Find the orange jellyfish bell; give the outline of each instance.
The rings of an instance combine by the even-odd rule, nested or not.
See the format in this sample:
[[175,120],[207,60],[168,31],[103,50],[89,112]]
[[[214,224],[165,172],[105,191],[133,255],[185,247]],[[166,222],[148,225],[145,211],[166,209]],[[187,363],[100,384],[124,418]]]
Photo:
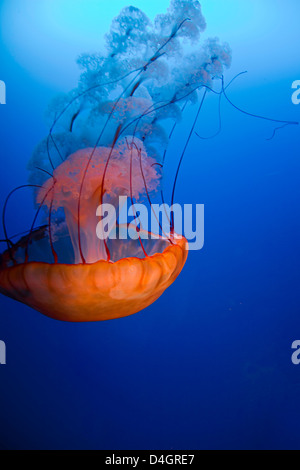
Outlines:
[[47,316],[57,320],[72,322],[88,322],[101,321],[125,317],[136,313],[144,309],[156,301],[175,280],[180,273],[185,263],[187,255],[186,242],[184,238],[178,238],[161,253],[155,254],[144,259],[132,258],[122,259],[114,263],[102,260],[92,264],[78,265],[54,264],[32,262],[0,270],[0,292],[31,307]]
[[180,273],[185,263],[187,255],[185,238],[179,238],[172,246],[168,246],[162,253],[155,254],[144,259],[132,258],[126,258],[113,263],[101,260],[93,264],[77,265],[53,264],[32,262],[0,270],[0,292],[20,302],[24,303],[47,316],[57,320],[72,322],[89,322],[116,319],[134,314],[144,309],[156,301],[175,280]]
[[[89,322],[116,319],[134,314],[144,309],[156,301],[175,280],[181,271],[187,258],[188,247],[186,239],[173,233],[170,238],[154,235],[134,227],[112,225],[111,229],[119,234],[105,241],[98,238],[96,228],[98,220],[96,214],[100,201],[105,201],[116,207],[119,196],[130,194],[131,198],[137,198],[144,192],[146,183],[147,190],[155,190],[159,179],[152,159],[147,156],[142,143],[135,139],[135,148],[128,147],[127,142],[121,141],[113,150],[108,148],[86,149],[78,151],[56,168],[51,179],[46,181],[37,194],[38,205],[48,207],[50,224],[33,231],[21,240],[2,255],[0,274],[0,289],[1,293],[27,305],[47,316],[57,320],[72,322]],[[64,210],[65,220],[56,226],[51,223],[52,211]],[[35,261],[36,257],[48,259],[52,257],[52,261]],[[72,262],[64,262],[72,251]],[[131,230],[136,236],[124,236],[125,231],[128,235]],[[93,164],[89,164],[92,154]]]

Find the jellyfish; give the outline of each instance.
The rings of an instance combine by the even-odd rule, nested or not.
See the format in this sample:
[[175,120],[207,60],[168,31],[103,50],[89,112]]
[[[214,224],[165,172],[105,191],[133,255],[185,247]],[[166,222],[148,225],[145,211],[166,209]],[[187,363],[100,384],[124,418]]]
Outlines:
[[[170,216],[169,232],[149,233],[140,223],[137,205],[144,201],[152,208],[151,199],[159,195],[164,203],[165,164],[168,158],[177,158],[178,166],[174,181],[171,202],[173,206],[180,169],[190,140],[195,134],[195,128],[207,94],[214,93],[229,100],[223,77],[224,70],[231,65],[231,51],[229,46],[214,38],[201,42],[201,36],[207,26],[198,0],[172,0],[166,14],[159,14],[152,22],[139,8],[127,7],[113,21],[105,40],[105,50],[101,54],[83,55],[77,60],[82,71],[77,89],[53,99],[49,107],[50,130],[48,136],[37,145],[29,162],[29,183],[10,192],[3,209],[4,242],[8,246],[1,256],[0,269],[0,293],[27,305],[53,319],[70,322],[89,322],[116,319],[137,313],[154,303],[175,281],[185,265],[189,251],[188,242],[182,234],[176,232],[173,212]],[[28,231],[18,237],[9,237],[6,225],[6,214],[11,196],[27,188],[33,189],[36,213]],[[180,155],[169,155],[169,145],[189,106],[193,109],[199,103],[189,137]],[[134,222],[120,224],[121,202],[126,198],[131,200]],[[215,82],[221,83],[221,88],[216,91]],[[110,214],[107,207],[115,209]]]

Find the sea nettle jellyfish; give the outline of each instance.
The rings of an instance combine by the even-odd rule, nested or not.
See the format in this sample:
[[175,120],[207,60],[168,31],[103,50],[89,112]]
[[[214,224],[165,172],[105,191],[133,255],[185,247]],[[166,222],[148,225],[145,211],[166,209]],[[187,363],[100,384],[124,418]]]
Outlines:
[[[117,211],[120,196],[129,198],[133,205],[145,200],[151,206],[151,198],[158,194],[164,201],[163,182],[169,142],[189,105],[199,102],[194,123],[187,142],[183,142],[183,152],[171,157],[178,159],[178,167],[174,182],[171,205],[173,205],[179,171],[207,93],[211,92],[228,98],[223,82],[223,70],[231,65],[230,47],[213,38],[200,44],[200,37],[206,26],[199,2],[195,0],[172,0],[167,13],[158,15],[152,23],[142,11],[133,7],[126,8],[113,20],[110,31],[107,35],[105,53],[81,56],[78,63],[83,70],[77,90],[54,100],[49,109],[52,124],[48,137],[37,146],[29,163],[30,179],[29,184],[16,189],[8,196],[3,213],[4,239],[8,249],[2,254],[0,272],[0,292],[54,319],[73,322],[99,321],[124,317],[142,310],[157,300],[179,275],[187,259],[188,245],[186,238],[175,233],[174,218],[170,217],[170,233],[149,234],[137,223],[125,227],[117,222],[109,225],[114,237],[99,237],[99,226],[98,208],[110,203]],[[10,197],[17,191],[33,187],[37,211],[29,231],[17,241],[7,233],[5,218]],[[218,80],[221,86],[219,93],[213,86]],[[135,236],[122,236],[123,232],[133,231]],[[40,216],[44,222],[38,225]]]

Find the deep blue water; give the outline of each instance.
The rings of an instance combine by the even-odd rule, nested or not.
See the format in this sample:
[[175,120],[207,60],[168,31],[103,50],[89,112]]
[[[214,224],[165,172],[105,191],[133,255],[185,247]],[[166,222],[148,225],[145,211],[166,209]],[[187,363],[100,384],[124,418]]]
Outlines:
[[[291,343],[300,338],[300,298],[299,294],[300,226],[299,212],[300,192],[299,127],[284,128],[270,141],[275,125],[244,116],[224,102],[222,134],[211,140],[192,139],[181,173],[176,200],[182,203],[205,203],[205,248],[198,252],[192,252],[180,277],[154,305],[134,316],[111,322],[91,324],[66,324],[53,321],[24,306],[4,297],[0,299],[0,338],[7,344],[7,365],[0,368],[0,449],[15,449],[299,449],[300,387],[300,367],[291,363]],[[48,102],[59,90],[21,66],[4,39],[0,46],[1,54],[0,78],[7,84],[7,106],[0,106],[1,177],[0,203],[12,188],[27,181],[26,165],[34,147],[48,131],[42,117]],[[300,78],[299,51],[291,48],[278,53],[278,60],[287,55],[293,55],[293,67],[273,72],[273,54],[269,62],[258,53],[257,65],[266,60],[262,73],[252,63],[248,76],[241,77],[228,91],[233,102],[252,112],[280,119],[300,120],[300,108],[291,103],[291,83]],[[31,195],[26,193],[13,202],[8,221],[11,233],[27,226],[33,211]],[[196,129],[207,135],[213,133],[217,125],[217,102],[210,97]],[[191,107],[182,128],[172,145],[171,155],[178,159],[178,146],[183,145],[196,109]],[[226,73],[228,81],[248,63],[246,53],[243,64],[234,61],[234,70]],[[251,43],[243,37],[245,52],[251,51]],[[289,25],[284,23],[281,28],[283,36]],[[299,38],[299,30],[295,30],[295,43]]]

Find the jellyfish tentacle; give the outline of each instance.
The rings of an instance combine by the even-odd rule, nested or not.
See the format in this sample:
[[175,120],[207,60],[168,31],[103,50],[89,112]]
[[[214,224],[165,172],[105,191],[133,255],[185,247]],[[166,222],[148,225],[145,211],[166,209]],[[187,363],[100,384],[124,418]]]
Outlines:
[[[221,106],[223,93],[223,89],[219,94],[218,103],[218,116],[219,126],[217,132],[211,136],[207,137],[202,136],[197,132],[194,133],[202,140],[209,140],[213,139],[219,135],[221,133],[222,129],[222,117]],[[234,76],[229,83],[225,86],[225,90],[226,90],[241,76],[248,73],[247,71],[243,71]]]
[[[11,235],[9,240],[2,239],[2,241],[0,238],[0,243],[5,243],[9,242],[12,246],[13,247],[16,245],[11,241],[14,239],[18,239],[23,236],[29,234],[30,230],[30,229],[23,231],[12,236]],[[46,228],[49,226],[47,225],[42,225],[38,227],[37,226],[35,230],[41,230],[42,228]]]
[[[87,264],[83,253],[81,239],[80,223],[81,213],[81,199],[85,181],[87,173],[93,158],[96,149],[99,144],[106,129],[116,109],[118,104],[122,98],[135,82],[142,73],[146,71],[148,67],[162,56],[160,53],[173,38],[174,38],[185,22],[190,19],[184,19],[164,44],[160,47],[156,53],[137,74],[130,82],[123,91],[115,102],[112,109],[109,114],[107,119],[103,127],[88,161],[83,175],[82,182],[80,189],[78,205],[78,243],[80,255],[83,264]],[[113,150],[121,134],[121,124],[117,130],[115,138],[111,148],[111,150],[106,163],[102,179],[101,204],[103,204],[104,188],[105,179]],[[110,256],[106,241],[104,239],[105,248],[107,252],[108,257]]]
[[52,234],[52,215],[54,199],[54,195],[55,185],[56,181],[54,179],[54,181],[51,193],[51,201],[49,211],[49,238],[50,246],[54,260],[54,264],[57,264],[58,262],[58,257],[57,253],[54,248],[54,246]]
[[150,166],[153,166],[151,167],[158,166],[163,169],[163,165],[161,163],[155,162],[157,163],[154,163]]
[[[118,136],[118,138],[129,128],[135,123],[137,123],[144,117],[164,108],[169,106],[174,103],[179,102],[187,98],[196,91],[202,88],[205,88],[205,93],[204,98],[209,90],[218,95],[221,93],[217,92],[210,87],[205,85],[201,85],[190,91],[183,97],[177,99],[176,96],[171,102],[167,102],[163,101],[154,103],[143,113],[139,116],[134,119],[121,130]],[[203,102],[202,102],[199,109],[196,120],[191,133],[190,139],[194,131],[195,126],[199,115],[203,105]],[[113,146],[109,155],[106,166],[108,167],[109,162],[111,157],[114,146]],[[174,202],[175,189],[174,191],[174,195],[172,195],[172,206]],[[178,178],[179,174],[180,166],[176,177]],[[186,147],[187,148],[189,142],[188,140]],[[182,158],[183,161],[184,154]],[[181,167],[182,160],[180,164]],[[176,182],[175,185],[176,188]],[[174,226],[173,229],[174,232]],[[114,144],[115,145],[116,141]],[[105,178],[105,173],[104,176]],[[171,225],[172,227],[172,222]]]
[[[51,135],[51,140],[60,158],[63,163],[64,159],[59,149],[59,148],[56,143],[52,134]],[[50,148],[49,151],[50,153]]]
[[[199,107],[193,124],[188,138],[183,151],[180,159],[175,177],[172,193],[171,203],[171,207],[173,207],[174,202],[175,198],[175,193],[178,179],[182,164],[189,144],[199,117],[201,111],[207,94],[207,90],[205,90]],[[172,211],[171,216],[171,223],[170,225],[171,233],[174,233],[174,214]]]
[[[160,192],[163,205],[165,209],[165,214],[170,224],[171,222],[169,218],[169,214],[167,212],[165,204],[164,189],[162,186],[161,192]],[[175,122],[173,126],[169,135],[169,140],[171,140],[177,126],[177,122]],[[164,152],[163,161],[163,167],[164,167],[168,150],[168,148],[166,148]],[[183,114],[185,110],[188,103],[188,101],[186,101],[183,106],[181,110],[182,115]]]
[[[0,243],[5,243],[10,245],[12,249],[14,246],[14,245],[12,241],[10,240],[12,239],[0,239]],[[11,238],[13,238],[12,236]]]
[[73,116],[71,120],[70,127],[70,132],[73,132],[73,128],[75,121],[79,115],[80,114],[80,110],[76,112]]
[[[199,90],[204,89],[218,95],[221,93],[214,90],[214,89],[206,85],[202,84],[196,87],[192,90],[188,92],[183,96],[179,98],[173,97],[175,98],[171,101],[159,101],[155,103],[150,107],[154,109],[151,109],[143,114],[143,118],[153,113],[154,112],[161,110],[171,105],[171,104],[175,104],[180,102],[186,99],[194,93]],[[122,131],[120,135],[120,136],[125,133],[127,129],[131,127],[135,122],[139,120],[141,116],[138,116],[131,121],[123,127]],[[153,108],[157,105],[160,105],[156,107],[158,108]]]
[[[52,190],[54,186],[52,185],[48,191],[46,191],[46,192],[42,199],[37,210],[31,226],[30,230],[25,249],[25,264],[27,264],[29,260],[29,244],[30,244],[35,225],[36,222],[40,212],[44,204]],[[44,189],[46,188],[42,187],[40,188]]]
[[[153,208],[152,202],[150,196],[146,180],[141,156],[141,152],[139,152],[140,167],[142,176],[144,182],[146,194],[151,208],[151,210],[155,217],[158,223],[160,230],[161,228],[162,233],[169,242],[173,245],[173,241],[165,232],[155,211]],[[164,206],[165,211],[167,215],[167,213],[165,205]],[[159,165],[163,168],[163,166],[158,163],[156,164]]]
[[299,121],[292,121],[280,120],[259,115],[251,113],[240,108],[233,103],[228,96],[224,87],[224,77],[222,77],[222,88],[224,96],[231,106],[241,113],[254,118],[261,119],[267,121],[281,124],[292,125],[299,125]]
[[[137,220],[136,222],[137,213],[135,209],[135,207],[133,195],[133,180],[132,176],[133,172],[132,170],[133,162],[133,144],[131,145],[130,164],[130,195],[133,213],[135,221],[136,227],[136,229],[138,229]],[[140,233],[138,233],[139,242],[141,246],[143,252],[146,258],[148,257],[148,255],[144,247],[144,245],[141,239]]]
[[[98,138],[89,158],[84,171],[81,184],[79,193],[78,206],[78,243],[80,255],[83,264],[87,264],[83,253],[81,239],[80,223],[81,215],[81,200],[86,177],[89,168],[91,164],[96,150],[109,123],[118,104],[124,95],[142,72],[139,72],[131,81],[127,87],[123,91],[114,104],[112,109],[108,116],[103,128]],[[104,189],[104,184],[108,166],[115,145],[118,139],[119,134],[120,130],[120,125],[117,130],[111,149],[110,154],[106,163],[102,179],[101,204],[103,203]],[[108,248],[105,239],[104,242],[106,250],[107,252]],[[108,257],[109,255],[108,251],[107,253]]]
[[281,126],[275,128],[271,137],[266,139],[268,141],[274,140],[273,139],[278,131],[285,128],[286,127],[292,124],[289,123],[286,123]]
[[236,81],[236,79],[243,75],[247,74],[249,72],[247,71],[243,71],[239,73],[232,78],[230,82],[226,85],[225,90],[226,90],[231,86],[234,81]]
[[[47,140],[47,150],[49,162],[53,169],[54,169],[53,161],[50,154],[49,142],[51,138],[56,148],[56,144],[53,138],[53,130],[57,123],[65,113],[71,106],[75,101],[84,96],[95,89],[114,84],[124,80],[134,73],[138,73],[139,76],[143,72],[147,71],[148,67],[157,60],[164,55],[160,53],[169,43],[173,39],[174,39],[182,27],[186,22],[191,20],[187,18],[183,20],[173,32],[168,39],[149,60],[145,65],[127,73],[123,76],[117,79],[106,82],[102,84],[97,84],[78,94],[74,97],[70,101],[55,119],[50,129]],[[74,120],[76,119],[80,111],[79,111],[74,115],[76,116]],[[72,129],[74,122],[72,118],[71,127]],[[136,84],[136,89],[140,84],[141,83]],[[55,149],[59,152],[57,148]],[[134,88],[133,94],[135,90]]]
[[[145,111],[140,117],[140,118],[136,123],[133,135],[132,141],[132,145],[134,145],[138,153],[139,157],[141,174],[144,182],[144,185],[147,198],[151,208],[151,210],[154,215],[155,216],[160,228],[164,234],[163,229],[157,216],[157,215],[154,210],[148,189],[148,187],[143,168],[142,161],[142,156],[134,140],[137,130],[139,124],[143,118],[145,114]],[[151,166],[157,165],[161,165],[158,163],[155,163]],[[146,112],[147,112],[152,106],[147,108]],[[169,241],[172,243],[170,239]],[[163,165],[160,166],[163,167]],[[166,238],[168,238],[167,235]]]
[[47,137],[47,147],[48,159],[54,171],[54,167],[50,153],[49,143],[52,138],[54,129],[56,125],[63,116],[75,101],[83,97],[92,91],[106,86],[115,84],[120,82],[124,80],[133,74],[142,70],[142,67],[138,68],[129,72],[123,76],[117,79],[113,80],[100,84],[95,85],[78,94],[69,101],[69,102],[58,115],[54,120],[51,127]]
[[47,137],[47,145],[46,143],[47,149],[47,153],[49,162],[53,171],[55,170],[55,168],[50,152],[50,138],[52,138],[52,134],[48,139]]
[[197,132],[195,132],[196,136],[200,138],[202,140],[209,140],[213,139],[219,135],[222,131],[222,112],[221,108],[222,100],[222,94],[221,92],[218,98],[218,118],[219,124],[217,132],[211,136],[206,137],[202,136]]
[[[169,135],[169,139],[170,141],[174,133],[177,126],[177,122],[175,122],[173,126]],[[181,110],[182,115],[185,110],[188,103],[188,101],[186,101],[183,106]],[[167,149],[165,149],[163,159],[163,165],[165,162],[167,153]]]
[[48,171],[44,169],[39,167],[35,167],[36,169],[42,172],[43,172],[48,175],[52,178],[53,178],[53,174],[52,174]]
[[[104,183],[107,171],[113,151],[117,141],[124,132],[135,123],[139,122],[141,118],[153,113],[159,110],[169,106],[174,103],[179,102],[187,98],[192,94],[199,89],[203,88],[205,89],[205,93],[209,90],[216,94],[220,94],[214,90],[210,87],[205,85],[201,85],[190,91],[184,96],[180,98],[175,98],[170,102],[163,102],[163,101],[155,103],[148,108],[147,110],[124,127],[123,128],[119,126],[112,146],[106,163],[105,168],[102,179],[102,186],[101,205],[103,201],[104,191]],[[87,165],[86,172],[88,171],[88,168],[91,163],[94,153],[99,142],[97,142],[94,148],[91,156],[89,160]],[[84,253],[80,253],[84,264],[85,262],[83,254]],[[107,251],[108,250],[107,245],[105,240],[103,240]],[[112,115],[113,109],[108,118],[109,120]],[[114,109],[117,105],[115,102]],[[155,107],[158,103],[159,107]],[[121,98],[120,96],[118,102]],[[192,132],[193,134],[194,128]]]
[[[148,187],[143,168],[141,152],[134,141],[135,135],[136,134],[139,123],[142,119],[144,115],[145,114],[142,114],[136,124],[135,127],[132,140],[132,145],[134,145],[139,155],[140,167],[142,178],[143,178],[146,195],[151,208],[151,210],[155,217],[158,223],[160,229],[167,239],[169,239],[170,243],[173,244],[173,242],[165,233],[157,215],[153,208],[152,202],[150,196],[148,189]],[[160,165],[163,169],[163,165],[162,165],[158,163],[154,163],[152,166],[156,165]],[[146,111],[150,110],[148,108]]]
[[[142,73],[142,72],[147,70],[148,67],[162,56],[160,53],[167,45],[176,35],[182,27],[185,22],[190,20],[188,18],[183,20],[171,35],[168,39],[158,50],[155,54],[140,71],[123,91],[114,104],[112,109],[96,143],[94,149],[98,146],[100,142],[107,125],[111,118],[118,104],[124,95],[134,82]],[[106,166],[102,180],[102,187],[103,189],[106,172],[108,167],[112,152],[111,152],[108,158]],[[117,131],[118,135],[114,142],[112,146],[112,151],[117,141],[121,134],[121,129]],[[131,126],[135,121],[134,119],[129,125]],[[90,165],[91,161],[89,161],[88,166]],[[133,94],[135,90],[135,86],[133,92]],[[139,120],[139,118],[136,119]]]
[[134,94],[138,88],[141,84],[141,81],[138,81],[133,88],[130,94],[130,97],[133,97]]
[[29,188],[42,188],[42,186],[29,184],[25,184],[27,185],[22,185],[12,190],[7,197],[4,204],[2,212],[2,225],[6,241],[7,241],[7,245],[9,256],[11,260],[15,265],[16,263],[12,255],[11,248],[8,241],[9,241],[7,228],[6,221],[6,213],[8,204],[12,196],[17,192],[22,189]]
[[185,23],[191,21],[191,19],[189,18],[185,18],[180,22],[178,26],[176,26],[168,39],[158,50],[155,54],[151,60],[151,61],[156,60],[159,56],[160,58],[160,53],[176,36]]
[[58,122],[75,101],[84,96],[92,91],[105,86],[112,85],[124,80],[129,77],[129,76],[142,70],[142,67],[138,67],[140,68],[135,69],[116,79],[110,81],[95,85],[92,86],[82,92],[79,93],[69,101],[69,102],[58,115],[55,119],[50,129],[48,137],[51,135],[55,127]]
[[[110,159],[112,155],[113,149],[114,149],[120,133],[121,129],[121,125],[120,123],[116,132],[114,139],[105,167],[102,178],[101,187],[101,199],[100,203],[101,205],[103,204],[104,192],[104,188],[105,180],[107,172]],[[106,250],[107,255],[107,259],[109,262],[111,257],[110,253],[106,240],[104,239],[105,250]]]
[[249,72],[243,71],[238,74],[224,87],[224,79],[223,75],[220,79],[222,84],[222,88],[221,92],[216,94],[219,94],[219,108],[218,112],[219,120],[219,128],[217,132],[211,136],[207,137],[203,137],[197,132],[194,133],[202,140],[209,140],[214,138],[218,136],[222,129],[221,101],[223,95],[233,108],[242,113],[250,117],[261,119],[271,122],[278,123],[282,123],[283,125],[275,128],[271,137],[265,140],[272,140],[276,134],[278,130],[279,130],[291,125],[299,125],[299,122],[295,121],[287,121],[275,119],[264,116],[257,115],[244,110],[235,105],[229,98],[226,92],[227,90],[232,84],[236,79],[245,74]]

